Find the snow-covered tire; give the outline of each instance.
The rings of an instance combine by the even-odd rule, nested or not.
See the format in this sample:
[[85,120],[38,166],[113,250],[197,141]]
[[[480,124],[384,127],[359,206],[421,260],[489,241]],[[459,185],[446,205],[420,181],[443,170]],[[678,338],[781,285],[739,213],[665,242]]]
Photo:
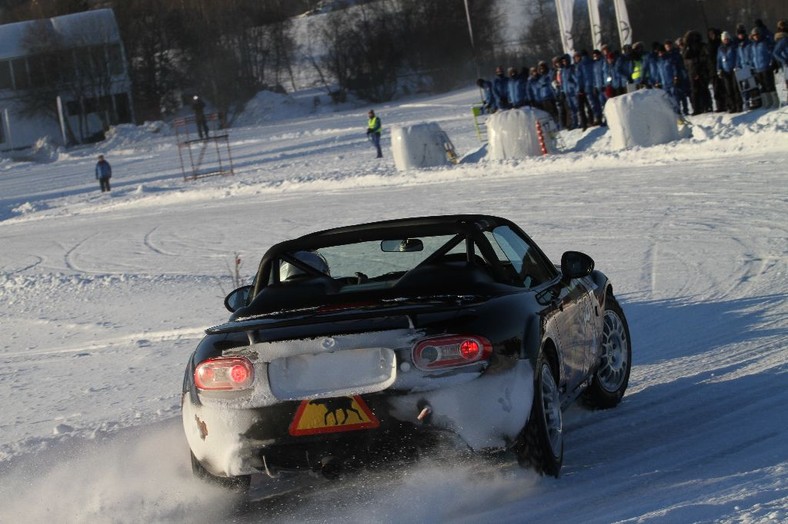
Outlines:
[[534,395],[531,412],[528,421],[519,438],[516,449],[519,464],[524,467],[530,467],[541,475],[550,475],[558,478],[563,460],[563,434],[561,405],[559,389],[549,361],[541,356],[537,362],[534,386]]
[[592,408],[605,409],[614,407],[620,403],[627,387],[630,374],[632,354],[630,334],[627,321],[621,307],[612,295],[608,295],[606,301],[603,332],[601,342],[601,351],[599,365],[593,376],[591,383],[584,393],[583,398],[584,403]]
[[214,475],[207,471],[191,452],[191,465],[193,475],[203,481],[213,485],[218,486],[240,495],[246,494],[249,489],[251,481],[251,475],[246,475],[230,477],[219,477]]

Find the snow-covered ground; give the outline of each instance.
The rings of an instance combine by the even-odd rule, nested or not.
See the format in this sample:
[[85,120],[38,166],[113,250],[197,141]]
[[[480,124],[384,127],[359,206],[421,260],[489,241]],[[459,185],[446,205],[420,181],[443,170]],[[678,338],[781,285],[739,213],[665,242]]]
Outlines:
[[[693,138],[658,146],[615,151],[604,128],[562,133],[562,154],[503,163],[485,160],[468,111],[479,93],[467,90],[375,108],[385,127],[435,121],[446,131],[465,161],[456,167],[398,173],[393,164],[388,136],[384,135],[384,159],[377,161],[364,133],[367,106],[335,113],[305,96],[286,103],[262,94],[229,134],[235,175],[183,181],[175,137],[166,125],[123,127],[101,145],[63,151],[42,148],[35,163],[0,159],[0,484],[0,522],[210,522],[215,520],[306,522],[783,522],[788,520],[788,334],[788,109],[692,117]],[[543,478],[508,462],[429,459],[395,473],[371,474],[272,508],[259,504],[244,515],[231,515],[225,495],[192,480],[179,417],[179,397],[184,363],[206,327],[224,321],[223,295],[231,289],[234,254],[241,256],[241,277],[250,279],[264,250],[273,243],[318,229],[366,221],[415,215],[476,212],[502,215],[517,221],[556,261],[567,248],[588,252],[612,279],[631,325],[634,365],[629,392],[619,408],[601,413],[571,407],[566,417],[566,454],[561,479]],[[112,194],[101,195],[92,172],[98,152],[113,164]]]

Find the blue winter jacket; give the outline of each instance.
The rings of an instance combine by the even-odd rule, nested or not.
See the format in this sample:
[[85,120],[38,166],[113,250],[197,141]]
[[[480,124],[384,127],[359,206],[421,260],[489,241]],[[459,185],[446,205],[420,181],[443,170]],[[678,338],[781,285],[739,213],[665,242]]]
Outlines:
[[96,179],[111,178],[112,172],[110,164],[105,160],[101,160],[97,162],[95,170],[96,175]]
[[560,68],[561,76],[561,89],[565,96],[573,98],[578,94],[578,81],[574,66],[569,65],[569,66]]
[[510,103],[514,107],[519,107],[525,104],[527,100],[526,85],[527,79],[518,74],[518,75],[509,78],[508,86],[508,94]]
[[538,80],[535,83],[535,94],[538,101],[543,102],[549,100],[555,100],[556,96],[552,84],[552,76],[549,72],[539,76]]
[[737,50],[735,46],[731,44],[725,45],[726,44],[721,44],[718,49],[717,56],[717,71],[723,71],[730,74],[735,69],[737,61]]
[[618,59],[617,59],[611,63],[606,61],[604,65],[604,70],[605,86],[610,86],[615,89],[618,89],[626,86],[626,79],[622,77],[618,63]]
[[736,47],[737,51],[736,68],[739,69],[747,69],[752,66],[750,53],[749,50],[749,40],[738,40]]
[[642,71],[641,83],[649,86],[653,86],[653,84],[658,82],[658,71],[657,62],[659,56],[654,52],[643,53],[642,60]]
[[753,68],[756,72],[761,73],[767,71],[770,67],[772,57],[772,53],[769,44],[764,40],[751,43],[749,47],[750,55],[750,60]]
[[632,81],[632,75],[634,68],[634,64],[632,55],[626,55],[622,54],[616,61],[616,66],[618,69],[619,74],[623,82],[623,86]]
[[593,92],[595,79],[594,78],[594,68],[595,70],[594,62],[590,57],[584,56],[580,61],[574,65],[579,90],[588,94]]
[[660,82],[664,88],[669,89],[671,88],[679,82],[679,73],[676,67],[675,61],[667,54],[664,54],[658,61],[658,66]]
[[542,102],[538,97],[538,87],[539,75],[535,76],[530,75],[526,83],[527,96],[527,100],[529,104],[533,104],[536,102]]
[[788,37],[784,37],[776,42],[773,54],[774,58],[781,64],[783,68],[788,68]]
[[600,91],[604,90],[605,82],[605,58],[601,58],[593,61],[593,67],[594,87]]
[[500,76],[496,76],[493,81],[493,95],[497,109],[501,110],[510,108],[511,106],[508,96],[508,79],[502,75]]

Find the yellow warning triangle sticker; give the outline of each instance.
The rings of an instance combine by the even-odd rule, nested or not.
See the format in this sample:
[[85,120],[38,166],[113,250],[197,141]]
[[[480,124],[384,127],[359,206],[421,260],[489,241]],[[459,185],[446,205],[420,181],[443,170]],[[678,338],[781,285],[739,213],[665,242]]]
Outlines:
[[379,428],[380,422],[360,396],[350,396],[307,400],[302,401],[289,427],[289,433],[293,436],[298,436]]

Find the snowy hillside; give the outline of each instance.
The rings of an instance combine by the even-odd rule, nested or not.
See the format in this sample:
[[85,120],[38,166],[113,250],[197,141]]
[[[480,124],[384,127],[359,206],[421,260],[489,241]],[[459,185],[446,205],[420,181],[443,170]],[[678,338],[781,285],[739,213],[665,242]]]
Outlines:
[[[571,408],[566,417],[566,451],[561,479],[543,478],[508,461],[431,459],[392,474],[369,474],[269,508],[261,503],[234,521],[325,522],[783,522],[788,520],[788,210],[788,109],[692,117],[693,138],[653,147],[614,151],[606,129],[563,132],[561,154],[518,161],[490,162],[476,135],[469,109],[479,92],[468,90],[374,108],[384,122],[384,158],[377,161],[364,133],[367,106],[339,112],[315,105],[312,95],[285,99],[259,95],[229,134],[235,175],[184,181],[173,131],[161,124],[119,128],[102,144],[68,151],[43,147],[32,163],[0,158],[0,386],[0,522],[210,522],[230,519],[227,497],[193,480],[178,414],[183,367],[205,328],[227,320],[222,298],[231,288],[233,255],[241,256],[241,277],[250,279],[264,250],[273,243],[318,229],[380,219],[442,213],[492,213],[517,221],[555,261],[567,249],[586,251],[612,280],[629,319],[634,347],[631,386],[620,407],[605,413]],[[398,173],[391,158],[389,126],[435,121],[446,131],[464,160],[456,167]],[[102,195],[92,172],[99,152],[113,164],[112,193]]]

